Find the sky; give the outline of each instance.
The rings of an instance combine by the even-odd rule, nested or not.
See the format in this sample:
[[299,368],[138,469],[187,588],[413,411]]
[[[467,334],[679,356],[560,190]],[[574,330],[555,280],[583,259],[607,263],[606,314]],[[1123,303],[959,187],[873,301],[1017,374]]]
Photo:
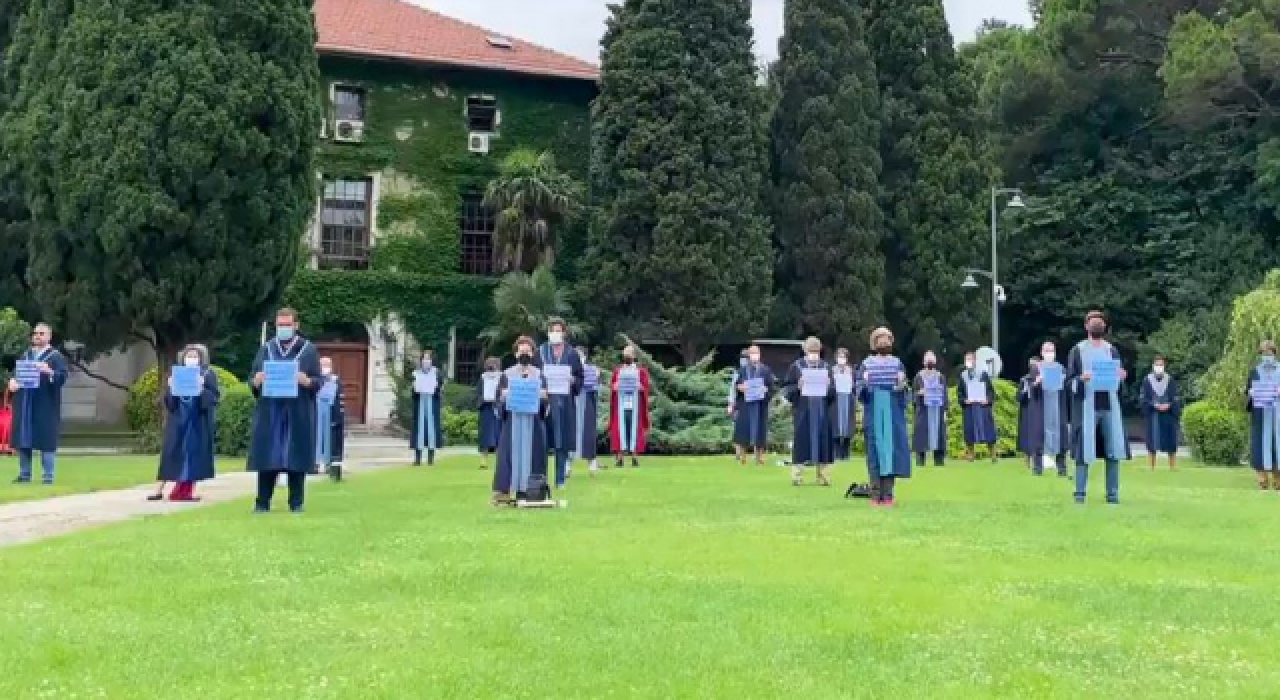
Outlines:
[[[474,23],[494,31],[538,44],[594,62],[598,62],[599,40],[604,30],[608,0],[409,0],[448,15]],[[1012,24],[1031,25],[1026,0],[943,0],[953,35],[961,42],[971,39],[983,20],[992,17],[1005,20]],[[778,39],[782,32],[784,0],[753,0],[753,21],[756,31],[756,53],[766,60],[776,58]]]

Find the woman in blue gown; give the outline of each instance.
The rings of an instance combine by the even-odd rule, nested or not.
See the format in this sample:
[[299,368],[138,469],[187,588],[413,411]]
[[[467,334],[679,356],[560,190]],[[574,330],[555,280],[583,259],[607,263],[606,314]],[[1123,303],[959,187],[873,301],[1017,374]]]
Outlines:
[[[1250,445],[1250,463],[1256,473],[1260,490],[1267,490],[1269,485],[1280,492],[1280,406],[1275,399],[1275,387],[1280,384],[1280,365],[1276,357],[1276,344],[1270,340],[1265,340],[1260,344],[1258,364],[1250,372],[1246,389],[1246,405],[1251,414]],[[1265,401],[1256,395],[1264,386],[1268,388]]]
[[[533,340],[525,336],[517,339],[514,350],[518,363],[503,372],[500,382],[499,399],[503,406],[504,415],[493,483],[493,505],[504,505],[531,496],[530,489],[541,492],[547,485],[548,459],[546,417],[549,403],[543,373],[536,363]],[[534,413],[514,412],[508,401],[511,383],[518,380],[534,380],[539,383],[540,404]]]
[[1163,453],[1168,455],[1170,471],[1176,468],[1180,419],[1182,405],[1177,381],[1167,373],[1166,359],[1158,354],[1154,359],[1152,371],[1143,382],[1141,393],[1141,404],[1144,418],[1146,445],[1151,469],[1155,470],[1158,454]]
[[216,409],[220,396],[217,378],[209,363],[209,353],[203,345],[189,345],[182,352],[182,365],[200,368],[200,395],[192,397],[178,397],[173,394],[173,380],[171,376],[164,393],[165,425],[158,476],[159,484],[157,492],[149,496],[148,500],[159,501],[164,498],[163,487],[168,482],[176,483],[169,496],[170,501],[198,501],[193,491],[197,482],[211,479],[215,477],[214,448]]
[[838,348],[836,352],[836,364],[832,371],[833,381],[833,403],[831,412],[832,436],[834,443],[834,458],[841,462],[850,460],[853,440],[856,429],[856,412],[857,398],[855,369],[851,364],[850,352],[845,348]]
[[817,337],[809,337],[804,343],[805,356],[795,361],[790,367],[784,383],[784,393],[793,409],[792,484],[798,486],[803,484],[805,467],[815,467],[819,485],[830,486],[830,468],[833,462],[831,427],[828,411],[834,392],[830,366],[821,356],[822,343]]
[[[731,411],[734,417],[734,441],[740,463],[745,466],[749,453],[754,453],[756,465],[764,466],[769,437],[769,407],[776,381],[771,369],[761,362],[760,347],[752,345],[745,350],[744,362],[735,373],[731,388]],[[748,401],[748,392],[752,395]]]
[[427,350],[422,353],[419,366],[413,373],[411,387],[412,419],[409,437],[410,446],[414,454],[414,466],[420,466],[422,462],[422,454],[426,450],[428,466],[434,465],[436,451],[444,446],[444,436],[442,426],[442,397],[444,378],[438,368],[434,366],[432,350]]
[[912,471],[912,456],[906,421],[906,409],[910,392],[905,367],[900,360],[891,354],[894,336],[887,328],[880,327],[871,334],[871,346],[874,356],[864,361],[860,395],[864,408],[864,426],[868,471],[871,481],[873,506],[893,507],[895,503],[895,480],[910,478]]
[[488,469],[489,455],[496,452],[500,439],[502,420],[502,408],[498,398],[499,385],[502,377],[500,360],[496,357],[490,357],[485,360],[485,370],[477,382],[476,393],[478,420],[478,449],[481,456],[481,469]]

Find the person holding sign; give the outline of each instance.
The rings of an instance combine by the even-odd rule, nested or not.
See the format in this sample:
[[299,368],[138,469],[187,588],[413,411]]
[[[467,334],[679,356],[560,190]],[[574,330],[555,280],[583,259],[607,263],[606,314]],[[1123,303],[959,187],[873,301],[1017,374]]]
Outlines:
[[499,387],[502,375],[500,361],[498,357],[488,357],[485,361],[484,372],[478,380],[476,388],[478,419],[478,447],[481,457],[481,469],[487,469],[489,456],[497,450],[500,440],[502,424],[501,405],[498,399]]
[[340,378],[333,373],[332,360],[328,357],[321,357],[320,362],[322,379],[316,394],[317,437],[316,452],[316,472],[323,469],[333,481],[342,481],[345,428],[344,394]]
[[894,337],[889,329],[880,326],[871,335],[870,344],[874,355],[864,361],[860,396],[864,407],[864,429],[868,471],[871,482],[874,506],[894,507],[895,480],[910,478],[912,462],[906,427],[906,408],[908,400],[907,375],[903,363],[891,354]]
[[1144,381],[1141,392],[1141,404],[1144,415],[1146,445],[1151,469],[1155,470],[1158,453],[1166,453],[1168,457],[1170,470],[1175,470],[1182,403],[1177,382],[1166,371],[1166,359],[1160,355],[1155,355],[1152,371]]
[[1119,473],[1119,460],[1129,458],[1128,443],[1125,434],[1119,400],[1119,387],[1126,377],[1118,350],[1103,338],[1108,330],[1105,316],[1099,311],[1090,311],[1085,317],[1085,326],[1088,337],[1072,348],[1068,358],[1066,380],[1071,389],[1073,407],[1072,416],[1072,452],[1076,455],[1075,502],[1083,504],[1086,499],[1089,469],[1099,456],[1103,457],[1106,467],[1106,502],[1118,505]]
[[1269,478],[1273,489],[1280,491],[1280,401],[1276,400],[1280,392],[1280,366],[1276,358],[1276,344],[1269,339],[1260,344],[1258,365],[1250,371],[1248,381],[1247,404],[1251,414],[1250,442],[1251,446],[1251,464],[1257,475],[1259,489],[1267,490]]
[[739,462],[746,465],[748,451],[754,452],[757,465],[764,466],[764,456],[768,446],[769,406],[776,380],[771,368],[761,362],[760,347],[752,345],[745,350],[745,363],[735,375],[731,390],[733,398],[732,412],[734,416],[734,443],[738,450]]
[[834,392],[830,365],[821,358],[821,340],[811,336],[804,343],[805,356],[792,364],[784,383],[784,394],[793,407],[792,483],[796,486],[803,485],[805,466],[816,467],[818,484],[830,486],[829,472],[833,459],[830,420],[828,414],[828,406]]
[[734,423],[734,441],[735,455],[739,462],[745,465],[746,461],[746,451],[747,447],[738,437],[738,420],[741,397],[741,393],[738,388],[740,375],[746,370],[748,363],[748,349],[740,350],[739,364],[731,373],[728,389],[727,402],[727,413]]
[[834,405],[831,413],[834,459],[847,462],[850,458],[854,433],[856,429],[856,408],[855,393],[856,379],[854,369],[850,364],[849,351],[843,347],[836,350],[836,364],[832,372],[834,388]]
[[304,509],[306,476],[315,464],[315,393],[322,379],[318,354],[313,345],[299,334],[299,319],[296,311],[286,307],[277,312],[275,320],[276,336],[260,348],[253,362],[250,389],[257,401],[252,424],[247,468],[257,474],[258,487],[254,513],[269,513],[279,475],[287,474],[289,494],[288,501],[291,512],[300,514]]
[[986,370],[976,367],[976,357],[973,351],[965,354],[965,368],[957,385],[957,399],[963,408],[963,421],[964,439],[966,446],[966,459],[971,462],[975,459],[975,447],[978,443],[987,445],[991,460],[995,462],[997,458],[996,446],[997,432],[994,419],[993,406],[996,397],[992,379]]
[[556,488],[562,488],[569,474],[569,456],[577,440],[574,399],[580,393],[584,377],[582,361],[575,349],[566,342],[566,324],[561,319],[552,319],[548,325],[548,342],[539,347],[538,366],[542,371],[549,397],[549,410],[546,422],[548,448],[555,452],[556,468]]
[[414,370],[411,391],[413,410],[409,442],[414,454],[413,466],[422,466],[422,453],[426,450],[428,467],[434,465],[436,450],[442,447],[444,443],[443,439],[441,401],[444,381],[442,375],[434,364],[432,350],[428,349],[421,354],[419,366]]
[[936,354],[928,350],[923,357],[923,368],[915,377],[912,384],[914,407],[914,421],[912,439],[912,448],[916,455],[916,465],[922,467],[926,464],[926,454],[932,453],[934,466],[944,466],[948,444],[947,417],[948,395],[945,375],[937,369]]
[[[503,406],[504,414],[493,482],[492,502],[494,506],[511,504],[513,491],[515,500],[523,500],[530,495],[531,484],[538,491],[545,491],[547,470],[547,432],[544,417],[548,404],[548,395],[543,374],[535,363],[533,339],[522,335],[513,348],[518,363],[501,374],[498,399]],[[536,494],[536,500],[542,500],[543,494]]]
[[616,458],[615,465],[622,468],[624,454],[630,455],[632,467],[639,467],[637,455],[644,452],[649,426],[648,402],[650,395],[650,377],[646,367],[636,365],[636,349],[629,345],[622,351],[622,365],[614,370],[611,387],[609,431],[611,446]]
[[181,365],[172,368],[163,399],[166,415],[158,475],[158,491],[147,497],[149,501],[163,501],[166,482],[176,482],[168,500],[192,502],[200,500],[193,494],[196,482],[212,479],[215,475],[214,445],[216,408],[221,396],[216,374],[211,370],[208,349],[202,345],[188,345],[181,355]]
[[1056,360],[1056,346],[1051,342],[1045,342],[1041,348],[1041,356],[1034,373],[1028,375],[1019,389],[1020,412],[1019,423],[1019,447],[1030,457],[1033,475],[1043,475],[1045,457],[1053,457],[1059,476],[1067,477],[1066,454],[1067,450],[1069,405],[1064,385],[1065,369]]
[[19,474],[13,483],[26,484],[31,482],[34,452],[40,451],[43,484],[48,485],[54,482],[56,453],[60,436],[62,391],[68,375],[67,364],[61,353],[50,345],[52,334],[51,327],[45,323],[39,323],[33,328],[31,346],[17,362],[13,378],[9,381],[9,390],[14,395],[12,412],[11,444],[19,455]]
[[600,377],[600,368],[590,363],[589,349],[580,346],[578,353],[583,363],[584,378],[582,390],[575,403],[576,411],[577,439],[574,452],[577,459],[588,460],[589,473],[594,475],[599,467],[597,460],[598,428],[598,410],[597,406]]

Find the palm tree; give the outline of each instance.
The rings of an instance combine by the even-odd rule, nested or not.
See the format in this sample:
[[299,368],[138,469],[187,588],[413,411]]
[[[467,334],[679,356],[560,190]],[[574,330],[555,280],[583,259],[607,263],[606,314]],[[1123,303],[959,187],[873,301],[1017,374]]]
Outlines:
[[554,261],[555,228],[575,218],[582,206],[582,186],[569,175],[558,170],[553,154],[522,149],[511,152],[502,162],[499,176],[488,185],[484,203],[496,211],[496,240],[495,251],[499,269],[529,272],[539,264],[551,265]]
[[549,266],[544,264],[536,268],[532,274],[516,271],[504,276],[494,291],[495,324],[481,333],[479,337],[486,342],[490,352],[496,351],[505,354],[519,335],[530,335],[536,339],[553,317],[565,320],[570,336],[574,338],[585,338],[586,326],[570,321],[573,311],[568,299],[568,292],[560,287]]

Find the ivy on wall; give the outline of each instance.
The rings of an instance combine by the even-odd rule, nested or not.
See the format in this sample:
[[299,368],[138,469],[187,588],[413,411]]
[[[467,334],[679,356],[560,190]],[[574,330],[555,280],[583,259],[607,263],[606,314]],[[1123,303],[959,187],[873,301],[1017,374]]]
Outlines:
[[[287,302],[299,309],[309,326],[368,321],[387,312],[396,314],[415,338],[438,349],[447,342],[449,328],[457,325],[459,338],[472,338],[492,320],[491,294],[497,280],[462,275],[459,227],[463,192],[470,189],[482,191],[497,174],[502,157],[517,148],[552,151],[565,171],[585,182],[590,159],[589,105],[596,87],[581,81],[554,80],[492,72],[438,69],[387,62],[322,57],[320,64],[326,105],[333,82],[365,89],[364,142],[355,144],[323,141],[318,148],[317,165],[325,178],[381,176],[374,245],[369,271],[299,271],[286,295]],[[468,152],[468,127],[465,117],[466,98],[472,95],[496,96],[502,119],[488,155]],[[576,279],[576,267],[586,244],[586,220],[561,233],[555,273],[563,279]]]

